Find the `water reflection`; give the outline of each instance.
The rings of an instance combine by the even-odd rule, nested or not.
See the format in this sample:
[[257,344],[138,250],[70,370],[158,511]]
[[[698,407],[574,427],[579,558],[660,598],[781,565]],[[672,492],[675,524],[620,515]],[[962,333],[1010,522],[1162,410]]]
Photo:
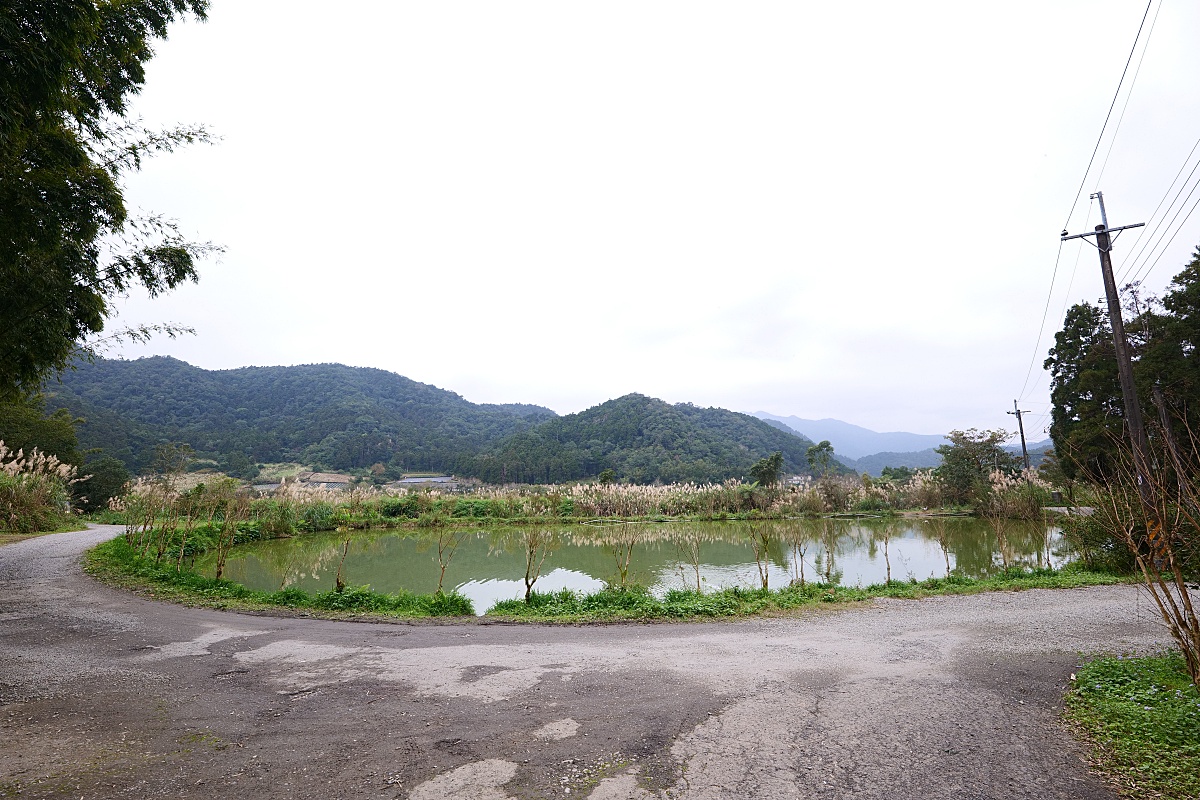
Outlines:
[[[889,581],[958,575],[983,578],[1006,566],[1059,566],[1066,560],[1056,529],[1037,524],[1010,522],[999,532],[982,520],[961,518],[939,519],[829,519],[751,522],[618,524],[567,527],[537,526],[476,531],[450,527],[434,531],[366,531],[347,539],[345,533],[316,534],[239,546],[227,559],[226,577],[255,589],[273,591],[293,585],[312,592],[332,590],[339,581],[351,586],[370,585],[375,591],[433,593],[441,586],[468,595],[481,613],[498,600],[523,597],[528,589],[594,591],[605,586],[643,584],[659,595],[672,588],[779,587],[814,581],[864,586]],[[197,569],[212,575],[212,557],[197,562]]]

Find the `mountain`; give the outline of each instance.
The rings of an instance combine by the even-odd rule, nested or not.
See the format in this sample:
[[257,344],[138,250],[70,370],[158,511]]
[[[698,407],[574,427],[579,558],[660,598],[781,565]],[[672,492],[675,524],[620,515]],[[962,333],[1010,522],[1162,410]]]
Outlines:
[[858,459],[868,455],[887,452],[896,453],[908,453],[931,449],[949,442],[944,436],[898,432],[879,433],[869,429],[834,419],[809,420],[793,416],[783,417],[760,411],[753,416],[766,420],[774,420],[817,442],[827,440],[833,445],[836,457],[846,456],[851,459]]
[[612,469],[618,479],[636,483],[697,481],[702,482],[747,477],[752,463],[778,450],[783,453],[785,472],[807,472],[806,450],[813,442],[792,432],[781,431],[752,416],[716,408],[701,408],[685,403],[674,405],[638,394],[629,394],[575,414],[558,417],[496,443],[477,456],[460,459],[456,470],[492,482],[560,482],[595,476],[605,469]]
[[635,482],[713,481],[747,477],[754,461],[781,450],[786,472],[807,472],[806,451],[812,441],[748,415],[720,409],[668,403],[640,395],[628,395],[562,418],[549,409],[529,404],[473,404],[457,394],[385,371],[329,364],[208,371],[169,357],[154,357],[128,361],[101,359],[64,374],[61,383],[46,389],[46,409],[64,408],[86,421],[79,428],[80,450],[99,448],[140,472],[151,465],[156,444],[186,441],[201,459],[211,459],[231,474],[253,476],[258,462],[297,461],[323,469],[356,470],[383,463],[388,473],[422,470],[449,471],[494,482],[554,482],[591,478],[611,468],[619,479]]
[[199,457],[214,459],[243,472],[254,462],[298,461],[335,469],[365,468],[379,462],[399,470],[445,470],[458,457],[556,416],[552,410],[530,405],[479,405],[468,402],[459,395],[382,370],[327,364],[208,371],[165,356],[126,361],[106,360],[80,364],[47,389],[47,408],[62,407],[87,420],[79,429],[80,448],[100,447],[137,470],[148,468],[155,443],[178,440],[192,445]]
[[883,452],[866,455],[858,459],[843,458],[842,461],[859,473],[865,472],[875,477],[879,477],[885,467],[908,467],[914,469],[934,468],[942,464],[942,458],[933,448],[924,450],[908,452]]
[[[1038,442],[1027,442],[1026,446],[1028,453],[1031,467],[1038,468],[1042,462],[1047,452],[1053,449],[1053,443],[1049,438]],[[1019,443],[1006,445],[1004,449],[1017,455],[1021,455],[1021,447]]]

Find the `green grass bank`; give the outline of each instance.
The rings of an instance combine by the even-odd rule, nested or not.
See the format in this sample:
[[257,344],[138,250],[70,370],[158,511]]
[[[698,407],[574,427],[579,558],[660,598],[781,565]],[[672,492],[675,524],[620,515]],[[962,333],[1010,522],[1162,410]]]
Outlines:
[[659,600],[642,587],[609,588],[590,594],[581,594],[566,590],[554,593],[533,592],[528,603],[519,599],[499,602],[486,612],[488,617],[516,621],[536,621],[574,623],[784,615],[815,606],[856,603],[880,598],[917,599],[938,596],[1045,588],[1059,589],[1123,583],[1127,578],[1070,567],[1062,569],[1023,570],[1014,568],[999,575],[984,579],[957,577],[902,581],[859,587],[813,583],[766,590],[735,587],[703,593],[692,590],[672,590]]
[[157,563],[151,558],[143,557],[120,536],[88,550],[83,567],[87,573],[107,584],[135,591],[157,599],[193,606],[247,611],[278,610],[285,609],[322,616],[371,615],[405,618],[424,618],[474,616],[474,610],[470,600],[456,593],[425,595],[403,592],[388,594],[373,592],[364,587],[348,587],[343,590],[311,594],[295,588],[287,588],[271,593],[252,590],[234,582],[209,578],[191,571]]
[[[918,599],[933,596],[1046,588],[1070,588],[1121,583],[1132,579],[1070,566],[1059,570],[1012,570],[984,579],[952,577],[855,587],[814,583],[771,590],[730,588],[715,592],[675,590],[659,600],[643,587],[609,588],[588,595],[571,592],[533,593],[528,604],[523,600],[502,601],[489,609],[485,618],[518,622],[578,623],[728,618],[758,615],[787,615],[820,605],[853,603],[878,598]],[[250,611],[291,611],[323,616],[373,615],[415,619],[419,618],[474,617],[475,611],[468,599],[455,593],[426,595],[408,593],[384,594],[362,587],[312,594],[291,587],[275,592],[255,591],[228,580],[216,580],[143,557],[120,536],[87,552],[85,570],[104,582],[163,600],[189,605]]]

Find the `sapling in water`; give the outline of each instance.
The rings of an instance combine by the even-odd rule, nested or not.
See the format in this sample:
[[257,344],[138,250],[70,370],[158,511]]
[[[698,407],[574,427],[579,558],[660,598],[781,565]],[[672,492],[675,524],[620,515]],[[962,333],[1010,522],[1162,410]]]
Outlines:
[[438,557],[440,568],[439,578],[436,593],[442,595],[445,572],[452,560],[459,545],[468,534],[468,530],[456,532],[444,531],[438,534]]

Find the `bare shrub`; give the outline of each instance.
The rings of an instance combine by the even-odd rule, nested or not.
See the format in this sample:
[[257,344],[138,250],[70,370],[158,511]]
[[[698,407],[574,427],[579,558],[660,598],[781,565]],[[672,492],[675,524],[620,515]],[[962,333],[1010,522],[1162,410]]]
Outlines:
[[1164,623],[1183,655],[1193,683],[1200,687],[1200,624],[1189,584],[1200,570],[1200,445],[1189,428],[1185,446],[1175,440],[1165,409],[1159,408],[1163,423],[1156,430],[1141,492],[1131,448],[1123,443],[1116,450],[1116,469],[1097,493],[1096,523],[1125,545],[1132,556]]
[[458,547],[470,532],[466,531],[451,531],[445,530],[439,533],[437,543],[438,559],[440,568],[439,577],[436,593],[440,595],[443,591],[444,578],[446,570],[452,561]]
[[747,534],[747,538],[751,546],[754,556],[762,590],[769,590],[769,561],[768,550],[772,540],[773,528],[766,524],[749,524]]

